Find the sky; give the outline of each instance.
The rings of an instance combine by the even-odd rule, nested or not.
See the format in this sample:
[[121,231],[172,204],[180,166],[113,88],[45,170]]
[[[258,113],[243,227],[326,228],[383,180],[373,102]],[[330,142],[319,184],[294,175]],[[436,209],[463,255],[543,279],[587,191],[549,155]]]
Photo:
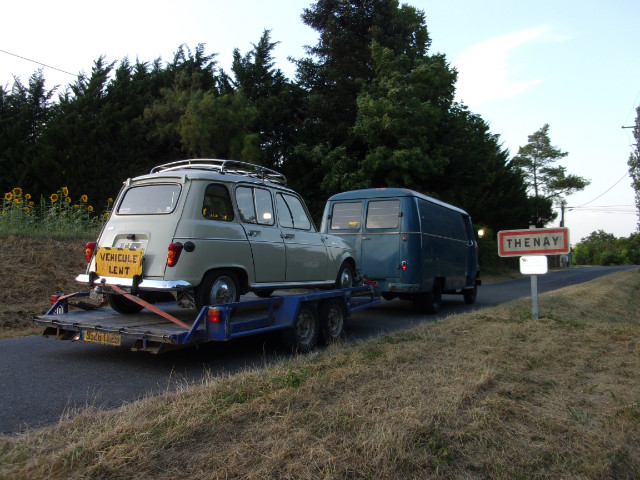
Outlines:
[[[569,154],[558,162],[568,172],[591,180],[589,187],[566,198],[565,222],[574,245],[592,232],[601,229],[620,238],[637,231],[638,219],[627,163],[634,142],[632,131],[621,127],[634,125],[640,94],[640,32],[637,26],[640,15],[640,2],[636,0],[446,0],[409,0],[404,2],[423,11],[432,42],[430,53],[442,53],[457,71],[456,98],[485,120],[513,158],[529,137],[547,123],[552,144]],[[202,42],[208,55],[216,53],[219,66],[229,73],[234,48],[243,54],[251,50],[266,28],[271,31],[271,40],[279,42],[274,51],[277,67],[293,80],[296,68],[288,59],[305,57],[304,45],[315,45],[319,35],[300,20],[303,10],[312,4],[312,0],[235,0],[131,1],[113,0],[108,2],[24,0],[4,3],[1,10],[3,19],[0,31],[0,85],[10,89],[15,75],[25,86],[34,72],[42,67],[47,89],[74,83],[77,73],[90,73],[94,61],[103,54],[107,61],[170,61],[182,43],[193,50]],[[559,218],[547,227],[559,225]]]

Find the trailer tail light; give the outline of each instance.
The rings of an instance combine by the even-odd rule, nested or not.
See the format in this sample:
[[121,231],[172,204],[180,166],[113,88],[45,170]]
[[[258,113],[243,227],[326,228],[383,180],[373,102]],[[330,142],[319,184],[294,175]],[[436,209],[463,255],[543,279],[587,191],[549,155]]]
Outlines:
[[209,308],[207,313],[208,321],[212,323],[218,323],[220,322],[222,318],[222,314],[220,310],[216,308]]
[[167,266],[172,267],[176,265],[179,259],[181,253],[183,249],[183,245],[179,242],[171,243],[168,247]]
[[87,242],[85,248],[85,258],[87,263],[89,263],[90,262],[95,250],[97,243],[95,242]]

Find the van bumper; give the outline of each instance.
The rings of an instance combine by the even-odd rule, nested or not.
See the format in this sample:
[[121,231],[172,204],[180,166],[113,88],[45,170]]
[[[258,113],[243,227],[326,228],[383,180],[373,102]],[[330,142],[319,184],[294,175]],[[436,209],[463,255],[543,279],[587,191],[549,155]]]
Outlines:
[[[144,279],[138,284],[138,288],[142,290],[165,291],[170,291],[183,290],[192,288],[192,284],[186,281],[180,280],[172,281],[160,280]],[[114,285],[122,287],[133,287],[133,279],[129,278],[115,277],[103,277],[95,276],[93,282],[90,281],[90,276],[87,274],[79,274],[75,280],[79,283],[89,286],[100,284],[104,281],[105,285]]]
[[377,284],[380,288],[381,291],[395,292],[402,293],[410,293],[419,292],[421,289],[419,284],[396,283],[392,282],[379,282],[378,280]]

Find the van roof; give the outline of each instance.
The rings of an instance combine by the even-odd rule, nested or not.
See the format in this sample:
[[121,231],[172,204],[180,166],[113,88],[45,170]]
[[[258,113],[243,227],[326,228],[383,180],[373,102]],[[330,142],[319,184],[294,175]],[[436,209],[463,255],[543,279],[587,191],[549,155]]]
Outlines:
[[349,191],[336,194],[330,197],[328,201],[345,200],[358,200],[376,198],[416,197],[424,200],[459,212],[465,215],[469,215],[467,212],[459,208],[423,194],[406,188],[384,187],[386,188],[372,188]]

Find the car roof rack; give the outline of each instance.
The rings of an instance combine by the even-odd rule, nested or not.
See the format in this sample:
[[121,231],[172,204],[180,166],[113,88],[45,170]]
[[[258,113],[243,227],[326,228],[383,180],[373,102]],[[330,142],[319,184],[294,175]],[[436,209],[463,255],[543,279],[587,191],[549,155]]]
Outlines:
[[286,186],[287,181],[285,176],[279,172],[256,164],[234,160],[208,159],[187,159],[159,165],[152,168],[150,173],[187,169],[208,170],[213,170],[223,174],[236,174],[254,178],[258,178],[265,181]]

